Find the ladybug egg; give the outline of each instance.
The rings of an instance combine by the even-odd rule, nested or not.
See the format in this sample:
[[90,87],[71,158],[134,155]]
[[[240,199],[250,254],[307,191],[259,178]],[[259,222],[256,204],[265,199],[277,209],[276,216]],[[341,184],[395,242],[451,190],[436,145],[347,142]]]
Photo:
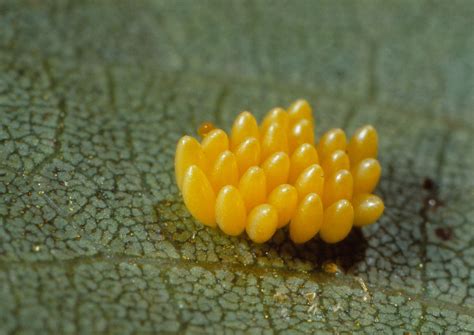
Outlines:
[[213,164],[219,155],[224,151],[229,150],[229,142],[227,134],[221,129],[214,129],[208,133],[206,137],[202,141],[201,146],[204,153],[208,161]]
[[272,206],[268,204],[263,204],[256,207],[249,213],[246,227],[246,231],[250,239],[256,243],[263,243],[269,240],[273,236],[276,231],[278,223],[278,217],[277,210]]
[[287,133],[283,126],[277,123],[274,123],[269,126],[267,130],[264,134],[261,142],[262,150],[262,160],[264,160],[274,153],[277,152],[283,152],[288,153],[288,142]]
[[296,181],[294,185],[298,192],[299,198],[302,199],[309,193],[315,193],[321,196],[323,195],[324,181],[324,172],[322,168],[317,164],[313,164],[304,170],[300,175]]
[[214,191],[209,181],[203,171],[197,165],[192,165],[187,170],[183,178],[182,193],[185,204],[193,217],[205,225],[212,227],[216,227],[215,214],[215,207],[216,199]]
[[289,118],[288,114],[283,108],[277,107],[278,108],[274,108],[267,113],[261,124],[260,129],[261,134],[265,134],[268,129],[271,125],[275,123],[278,124],[287,132],[289,127]]
[[359,163],[352,169],[352,173],[354,181],[354,194],[363,193],[370,193],[374,190],[378,183],[380,178],[381,172],[381,168],[380,164],[376,159],[372,158],[368,158],[363,160]]
[[261,159],[261,154],[260,143],[257,139],[253,137],[249,137],[240,144],[235,151],[235,156],[237,160],[240,175],[242,175],[246,172],[249,167],[254,166],[259,166]]
[[311,193],[301,200],[293,219],[291,220],[289,229],[290,237],[293,242],[298,244],[306,242],[313,238],[318,232],[323,222],[323,207],[321,199],[316,193]]
[[290,164],[290,160],[287,154],[283,152],[276,152],[264,161],[262,168],[265,172],[267,184],[267,192],[270,193],[273,189],[279,185],[287,182],[289,174]]
[[237,116],[232,127],[231,134],[231,147],[234,149],[248,137],[252,137],[260,139],[260,136],[257,122],[254,116],[250,112],[244,111]]
[[373,223],[378,220],[383,213],[384,209],[384,204],[382,200],[378,196],[371,194],[359,194],[354,196],[353,203],[355,215],[354,220],[354,226],[358,227],[362,227]]
[[347,237],[352,228],[354,217],[354,210],[351,202],[346,199],[341,199],[325,209],[323,224],[320,231],[320,236],[322,240],[328,243],[336,243]]
[[213,187],[217,193],[223,186],[232,185],[237,186],[239,179],[239,175],[237,161],[233,153],[227,150],[223,152],[219,155],[212,168],[210,175],[210,180]]
[[202,137],[208,136],[206,135],[215,128],[213,124],[214,123],[209,122],[205,122],[201,124],[198,129],[198,134]]
[[308,102],[307,101],[303,99],[299,99],[292,103],[288,109],[288,113],[290,121],[290,127],[291,127],[299,121],[303,119],[307,119],[308,120],[312,123],[313,122],[312,109]]
[[179,140],[176,151],[175,158],[175,174],[177,185],[181,191],[184,175],[186,171],[191,165],[195,165],[200,167],[203,171],[207,172],[208,168],[206,159],[203,151],[199,142],[194,138],[190,136],[184,136]]
[[288,184],[282,184],[275,188],[270,194],[268,198],[268,203],[273,206],[274,206],[277,211],[278,215],[278,228],[285,226],[291,219],[294,215],[298,204],[298,194],[295,188]]
[[299,146],[304,143],[309,143],[310,145],[314,145],[314,132],[312,122],[306,119],[302,119],[292,126],[289,133],[288,137],[289,149],[291,153]]
[[235,236],[240,235],[245,229],[247,216],[246,209],[243,199],[238,189],[231,185],[227,185],[220,190],[217,196],[215,208],[216,223],[222,231],[228,235]]
[[327,207],[331,205],[335,202],[341,199],[352,199],[353,187],[353,180],[352,176],[350,172],[346,170],[341,170],[328,176],[325,180],[323,200],[324,206]]
[[325,156],[321,164],[325,174],[327,175],[331,175],[340,170],[349,170],[350,166],[349,156],[342,150],[337,150],[333,152],[328,156]]
[[323,134],[318,144],[318,148],[317,149],[321,159],[328,157],[332,153],[337,150],[346,150],[346,142],[347,142],[345,133],[342,129],[336,128],[330,130]]
[[243,175],[240,180],[239,185],[239,190],[241,194],[248,212],[256,206],[261,204],[265,202],[267,194],[266,177],[264,172],[262,168],[255,166],[248,169]]
[[374,127],[367,125],[356,130],[349,143],[347,147],[347,151],[351,162],[351,165],[354,166],[358,163],[365,158],[376,158],[378,149],[378,136],[376,131]]
[[304,143],[295,150],[291,156],[290,161],[290,169],[289,182],[293,184],[299,176],[304,169],[313,164],[318,164],[319,162],[318,154],[315,148],[311,145],[307,143]]

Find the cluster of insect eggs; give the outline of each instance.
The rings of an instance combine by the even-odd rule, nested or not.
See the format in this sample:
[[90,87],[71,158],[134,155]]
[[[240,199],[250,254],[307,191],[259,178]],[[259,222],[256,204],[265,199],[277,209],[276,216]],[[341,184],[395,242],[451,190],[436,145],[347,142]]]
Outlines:
[[177,184],[183,195],[184,203],[194,218],[210,227],[218,226],[224,233],[234,236],[240,235],[245,230],[252,241],[262,243],[270,239],[278,229],[289,224],[289,236],[294,243],[304,243],[319,233],[320,238],[329,244],[343,240],[354,226],[361,227],[375,222],[383,213],[384,205],[381,199],[372,193],[380,179],[381,167],[377,159],[378,137],[375,129],[369,125],[357,129],[348,144],[344,130],[332,129],[326,132],[315,146],[313,111],[306,100],[297,100],[287,110],[275,108],[268,112],[259,126],[254,116],[248,112],[239,113],[233,124],[229,138],[226,132],[207,123],[200,127],[199,132],[203,138],[201,143],[191,136],[184,136],[178,142],[175,159],[175,171]]

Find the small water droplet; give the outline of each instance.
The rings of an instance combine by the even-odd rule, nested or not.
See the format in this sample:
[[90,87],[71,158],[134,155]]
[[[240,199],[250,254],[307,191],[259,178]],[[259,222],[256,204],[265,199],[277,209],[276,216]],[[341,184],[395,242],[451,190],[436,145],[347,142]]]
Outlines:
[[40,245],[34,245],[32,248],[34,252],[39,252],[41,248]]

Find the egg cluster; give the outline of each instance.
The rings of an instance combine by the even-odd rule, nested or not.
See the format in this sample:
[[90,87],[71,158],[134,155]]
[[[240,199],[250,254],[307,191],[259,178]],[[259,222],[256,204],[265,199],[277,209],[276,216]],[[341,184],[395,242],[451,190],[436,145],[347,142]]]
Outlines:
[[236,236],[245,230],[252,241],[262,243],[270,239],[278,229],[289,224],[289,236],[294,243],[304,243],[319,233],[320,238],[327,243],[335,243],[344,239],[349,233],[353,226],[360,227],[373,223],[382,215],[384,208],[383,201],[373,193],[381,174],[381,166],[376,159],[378,147],[378,137],[375,129],[369,125],[357,129],[347,144],[345,132],[340,129],[329,129],[315,145],[313,111],[306,100],[297,100],[288,109],[276,108],[270,110],[259,126],[252,113],[242,112],[236,118],[229,137],[223,129],[215,129],[211,123],[204,123],[198,131],[203,138],[201,143],[191,136],[183,136],[178,142],[175,159],[175,171],[177,184],[182,193],[185,205],[197,220],[210,227],[218,226],[225,234]]

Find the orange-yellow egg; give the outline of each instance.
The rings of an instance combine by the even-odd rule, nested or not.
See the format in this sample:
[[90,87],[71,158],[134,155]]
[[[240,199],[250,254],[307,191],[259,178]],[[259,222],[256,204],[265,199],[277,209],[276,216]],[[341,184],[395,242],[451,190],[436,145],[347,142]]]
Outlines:
[[306,119],[302,119],[296,123],[291,127],[288,135],[288,139],[289,149],[291,153],[299,146],[304,143],[309,143],[310,145],[314,145],[314,131],[312,122]]
[[261,124],[260,128],[260,132],[261,134],[265,134],[270,126],[274,123],[278,124],[287,132],[289,128],[289,118],[288,114],[283,108],[277,107],[278,108],[274,108],[267,113]]
[[243,175],[240,180],[239,185],[239,190],[241,194],[248,212],[249,211],[254,208],[254,207],[263,203],[266,201],[267,194],[266,177],[264,172],[262,168],[255,166],[248,169]]
[[242,175],[252,166],[256,166],[260,165],[261,159],[261,152],[260,143],[257,139],[253,137],[249,137],[240,144],[236,149],[234,153],[238,164],[239,170],[239,174]]
[[307,143],[305,143],[296,148],[296,149],[291,156],[290,161],[290,169],[289,182],[293,184],[302,172],[304,170],[309,166],[314,164],[318,164],[319,162],[318,154],[314,146]]
[[276,152],[265,160],[261,166],[265,173],[266,177],[267,189],[267,193],[270,193],[276,187],[281,184],[287,183],[289,175],[290,164],[290,160],[287,154],[283,152]]
[[288,109],[288,113],[290,121],[290,127],[291,127],[298,122],[303,119],[306,119],[313,123],[313,120],[312,109],[310,105],[307,101],[303,99],[299,99],[292,103]]
[[295,213],[298,203],[298,194],[295,188],[288,184],[282,184],[275,188],[270,194],[268,198],[268,204],[272,205],[277,211],[278,215],[278,229],[284,226],[291,220]]
[[383,213],[384,209],[384,204],[382,200],[377,196],[373,194],[359,194],[354,196],[352,203],[353,203],[355,215],[354,220],[354,226],[358,227],[362,227],[373,223],[379,219]]
[[354,210],[350,201],[346,199],[340,199],[324,210],[324,218],[322,226],[319,233],[322,240],[328,243],[336,243],[346,238],[352,229],[354,217]]
[[298,244],[307,242],[315,236],[320,229],[323,222],[323,207],[321,199],[316,193],[309,193],[301,201],[292,220],[291,221],[289,227],[290,237],[293,242]]
[[331,205],[335,202],[342,199],[346,199],[350,201],[352,199],[353,189],[353,180],[352,176],[350,172],[346,170],[341,170],[326,177],[324,187],[323,203],[326,208]]
[[374,127],[370,125],[367,125],[356,130],[351,139],[347,147],[347,151],[351,162],[351,166],[355,166],[362,160],[366,158],[376,158],[378,150],[378,136],[376,131]]
[[229,149],[229,142],[227,134],[221,129],[214,129],[209,132],[204,138],[201,143],[202,149],[209,163],[212,165],[220,154],[225,151]]
[[287,133],[283,126],[277,123],[273,123],[268,127],[267,131],[263,134],[261,143],[262,159],[263,160],[267,159],[271,155],[276,152],[283,152],[288,153],[288,140]]
[[214,124],[210,122],[205,122],[201,124],[198,129],[198,134],[202,137],[208,136],[206,135],[215,128]]
[[216,227],[215,214],[215,208],[216,198],[215,193],[211,185],[204,172],[196,165],[192,165],[187,169],[183,179],[182,192],[184,202],[193,217],[205,225],[212,227]]
[[294,185],[297,190],[299,198],[302,199],[309,193],[316,193],[321,197],[324,193],[325,174],[322,168],[317,164],[313,164],[304,170],[297,179]]
[[212,168],[210,175],[210,181],[215,191],[218,192],[223,186],[230,185],[237,186],[239,181],[239,175],[237,161],[234,154],[228,150],[221,153],[217,158]]
[[246,232],[251,240],[256,243],[263,243],[269,240],[274,234],[277,228],[278,222],[278,217],[277,210],[272,206],[268,204],[262,204],[255,207],[249,214],[247,220]]
[[380,164],[376,159],[372,158],[366,158],[358,163],[351,171],[354,181],[354,194],[365,193],[371,193],[376,187],[379,181],[381,174],[381,168]]
[[250,137],[254,137],[255,138],[260,139],[259,128],[256,120],[254,116],[248,111],[244,111],[238,115],[233,124],[231,132],[231,146],[234,151],[236,147],[246,139]]
[[348,155],[344,151],[340,150],[336,150],[329,155],[324,158],[321,163],[321,167],[323,168],[325,175],[331,175],[335,173],[340,170],[350,170],[350,163]]
[[238,189],[231,185],[227,185],[220,190],[217,196],[215,210],[216,221],[219,228],[228,235],[235,236],[240,235],[245,229],[246,225],[247,213],[244,201]]
[[328,156],[336,150],[340,150],[344,151],[346,148],[346,143],[347,141],[345,133],[342,129],[335,128],[329,130],[323,134],[319,141],[317,149],[321,160],[325,159]]
[[203,151],[199,142],[194,138],[190,136],[183,136],[178,142],[175,157],[175,175],[177,184],[179,189],[182,190],[182,186],[184,175],[186,171],[191,165],[195,165],[201,168],[206,173],[208,169],[207,161]]

